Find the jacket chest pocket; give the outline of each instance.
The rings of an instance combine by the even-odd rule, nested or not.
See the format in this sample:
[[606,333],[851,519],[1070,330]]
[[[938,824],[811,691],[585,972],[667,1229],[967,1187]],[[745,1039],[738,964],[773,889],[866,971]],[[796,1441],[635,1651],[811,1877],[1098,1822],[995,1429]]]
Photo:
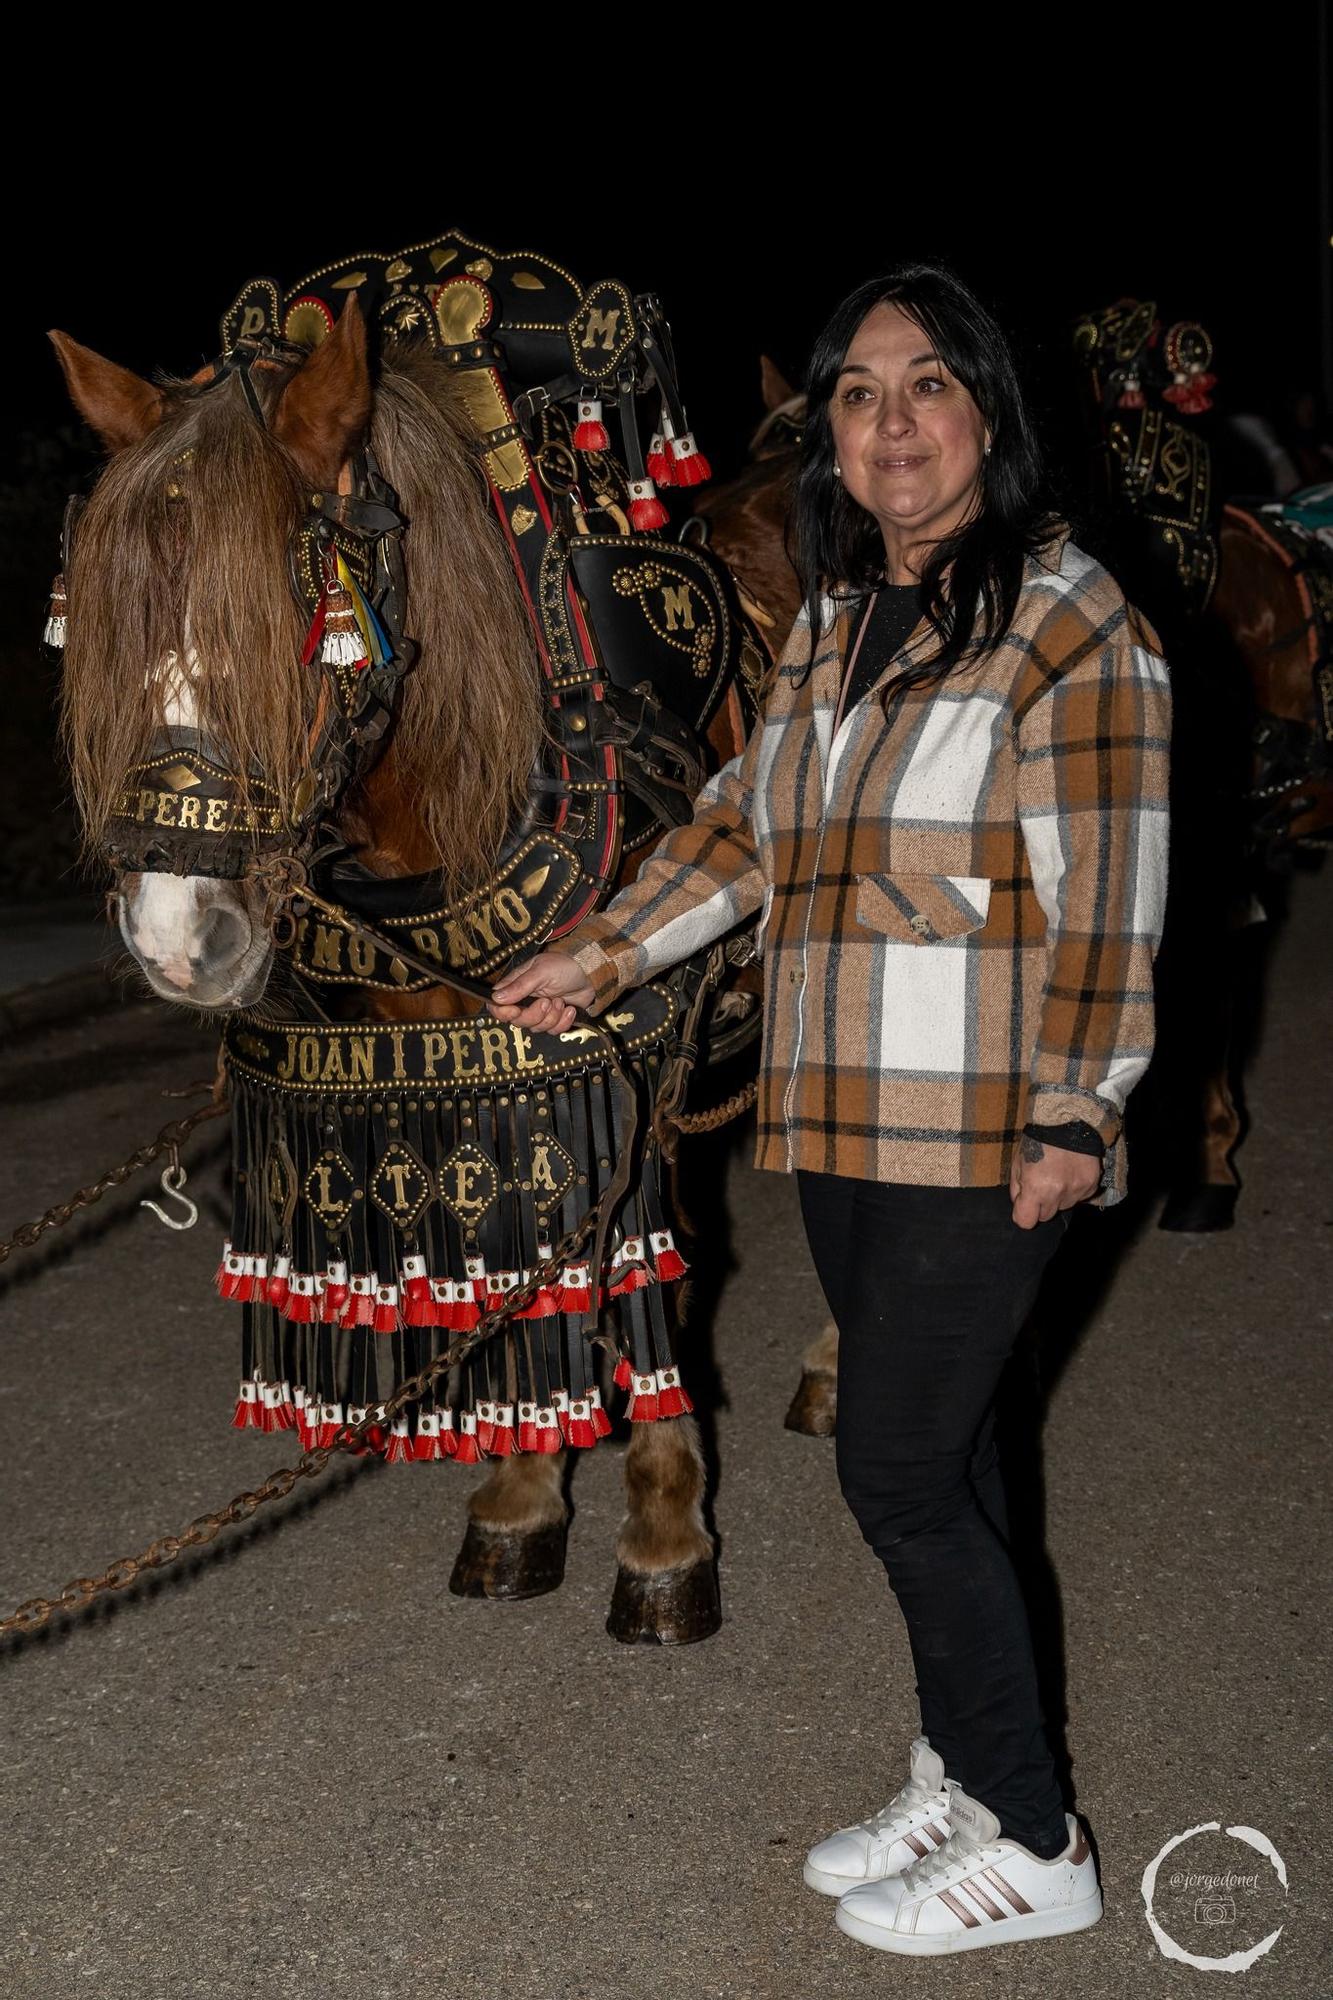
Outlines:
[[965,935],[983,927],[987,919],[992,886],[990,878],[896,873],[871,873],[858,876],[855,906],[856,923],[862,927],[911,944],[931,944]]

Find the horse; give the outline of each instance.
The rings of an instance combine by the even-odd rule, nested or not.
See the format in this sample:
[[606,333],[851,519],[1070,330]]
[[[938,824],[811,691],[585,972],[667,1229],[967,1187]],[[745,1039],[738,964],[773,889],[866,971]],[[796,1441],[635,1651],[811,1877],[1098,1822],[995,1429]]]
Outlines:
[[[67,569],[53,602],[52,643],[64,643],[62,727],[88,844],[112,857],[119,932],[153,993],[224,1019],[234,1091],[267,1054],[262,1085],[250,1078],[252,1108],[283,1073],[282,1050],[328,1066],[337,1059],[333,1095],[302,1100],[355,1126],[387,1115],[393,1180],[345,1192],[368,1213],[367,1193],[415,1228],[414,1177],[421,1168],[437,1231],[455,1195],[475,1231],[476,1189],[495,1161],[485,1159],[482,1087],[453,1100],[462,1140],[455,1186],[430,1158],[435,1062],[476,1077],[492,1058],[517,1070],[509,1094],[484,1098],[488,1116],[548,1118],[575,1100],[581,1047],[578,1028],[539,1065],[541,1038],[486,1026],[485,985],[457,969],[478,962],[488,977],[532,946],[560,839],[513,887],[485,902],[476,886],[492,877],[502,849],[522,855],[551,823],[534,810],[546,792],[578,789],[570,759],[551,758],[551,677],[512,542],[536,535],[536,508],[572,508],[587,532],[574,482],[546,471],[577,464],[567,430],[539,448],[527,443],[504,398],[500,346],[466,345],[493,309],[502,281],[546,294],[535,321],[569,309],[581,367],[592,371],[626,293],[600,305],[556,266],[497,255],[456,235],[379,264],[385,303],[378,307],[364,268],[334,276],[284,304],[268,280],[241,295],[225,357],[189,378],[146,381],[60,332],[51,334],[74,406],[105,445],[109,459],[67,533]],[[448,1585],[456,1595],[515,1601],[552,1590],[563,1580],[570,1448],[610,1431],[595,1381],[578,1404],[558,1389],[520,1404],[519,1446],[501,1384],[458,1438],[449,1415],[420,1420],[414,1456],[488,1458],[485,1475],[469,1496],[466,1533]],[[607,1629],[621,1642],[693,1643],[721,1623],[714,1548],[705,1520],[705,1469],[698,1425],[675,1369],[633,1376],[617,1574]],[[377,943],[388,942],[382,976],[375,978],[375,944],[353,933],[332,942],[303,917],[298,936],[274,923],[274,885],[261,863],[264,831],[281,827],[324,768],[320,746],[336,739],[321,836],[393,911],[395,890],[427,877],[443,913],[434,929],[386,916]],[[248,1158],[240,1181],[275,1175],[289,1223],[293,1204],[317,1207],[338,1250],[338,1147],[299,1151],[277,1111],[264,1158]],[[336,729],[339,687],[376,660],[395,605],[415,654],[386,713],[376,714],[372,760]],[[413,1292],[428,1298],[417,1327],[448,1325],[455,1298],[478,1288],[451,1279],[428,1293],[410,1258],[377,1328],[409,1344]],[[304,1409],[245,1382],[236,1421],[332,1441],[310,1383]],[[604,433],[588,458],[611,533],[585,546],[613,557],[653,538],[634,533],[623,481],[618,503]],[[621,1240],[621,1313],[651,1295],[659,1317],[682,1260],[655,1271],[641,1240]],[[697,745],[711,766],[743,744],[747,710],[729,683]],[[689,621],[714,603],[714,626],[727,615],[662,541],[667,609]],[[344,1264],[306,1281],[305,1320],[332,1302],[332,1340],[359,1302]],[[352,1103],[355,1068],[418,1051],[421,1109],[375,1075]],[[313,559],[324,652],[311,662],[310,606],[293,588],[289,566]],[[569,1321],[514,1321],[519,1365],[541,1371],[541,1338]],[[629,763],[599,764],[588,815],[611,810]],[[233,1296],[274,1297],[274,1273],[240,1269],[257,1261],[233,1258]],[[599,900],[634,873],[645,842],[625,839],[616,867],[595,884]],[[636,696],[640,735],[662,745],[670,717],[643,692]],[[356,570],[356,538],[329,523],[365,526],[387,575]],[[593,1189],[605,1132],[584,1132],[574,1168]],[[656,800],[671,783],[667,756],[635,769]],[[675,641],[641,578],[638,599],[663,643]],[[365,979],[331,974],[328,952],[345,947]],[[544,1127],[540,1158],[547,1169],[569,1156]],[[324,1384],[339,1420],[358,1385]],[[389,1459],[414,1455],[413,1440],[396,1436],[377,1443]],[[588,604],[572,586],[558,607],[576,621]],[[711,663],[699,631],[686,680]],[[549,1428],[522,1448],[522,1411]],[[447,285],[437,275],[450,260],[478,253]],[[229,855],[208,862],[209,834],[230,843]],[[536,1127],[524,1140],[528,1173],[537,1157]],[[376,369],[367,320],[384,334]],[[359,1384],[363,1409],[376,1403],[374,1382]],[[584,1083],[595,1126],[600,1086]]]

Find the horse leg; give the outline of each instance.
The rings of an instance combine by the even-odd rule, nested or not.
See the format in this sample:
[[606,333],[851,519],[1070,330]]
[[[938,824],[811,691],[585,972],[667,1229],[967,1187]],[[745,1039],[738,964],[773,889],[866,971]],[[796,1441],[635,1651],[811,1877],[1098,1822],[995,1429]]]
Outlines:
[[691,1416],[634,1424],[624,1468],[627,1511],[617,1544],[618,1572],[606,1628],[612,1637],[626,1643],[684,1644],[707,1638],[719,1628],[721,1617],[714,1548],[703,1519],[705,1468],[698,1426]]
[[807,1435],[825,1437],[833,1435],[836,1422],[836,1387],[838,1336],[836,1325],[830,1318],[803,1355],[801,1380],[784,1420],[786,1428]]
[[534,1597],[558,1588],[564,1577],[568,1511],[563,1492],[564,1451],[549,1454],[525,1452],[498,1460],[470,1497],[466,1532],[448,1586],[454,1595],[510,1601]]

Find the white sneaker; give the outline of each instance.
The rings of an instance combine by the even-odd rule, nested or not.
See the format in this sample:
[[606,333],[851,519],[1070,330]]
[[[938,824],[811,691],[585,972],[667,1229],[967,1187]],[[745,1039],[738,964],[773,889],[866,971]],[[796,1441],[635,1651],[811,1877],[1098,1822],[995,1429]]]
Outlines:
[[942,1760],[922,1735],[910,1744],[910,1776],[893,1800],[867,1821],[837,1831],[810,1849],[803,1868],[804,1882],[821,1893],[839,1897],[858,1884],[875,1883],[942,1846],[949,1834],[948,1796]]
[[1102,1915],[1102,1897],[1088,1840],[1072,1815],[1065,1814],[1070,1843],[1060,1856],[1046,1861],[1000,1833],[998,1818],[984,1806],[963,1793],[955,1780],[947,1780],[952,1828],[945,1845],[890,1878],[853,1888],[840,1900],[834,1921],[843,1932],[878,1949],[913,1955],[930,1955],[1076,1931],[1094,1924]]

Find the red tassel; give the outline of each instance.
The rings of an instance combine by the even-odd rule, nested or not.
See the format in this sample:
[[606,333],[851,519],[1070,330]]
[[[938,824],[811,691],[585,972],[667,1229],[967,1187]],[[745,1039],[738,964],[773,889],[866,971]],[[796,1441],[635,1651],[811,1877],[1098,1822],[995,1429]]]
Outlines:
[[403,1300],[402,1317],[404,1325],[420,1327],[437,1325],[431,1282],[426,1275],[425,1259],[418,1255],[404,1258],[400,1273],[401,1292]]
[[399,1322],[398,1313],[398,1289],[396,1285],[382,1285],[376,1289],[372,1323],[374,1331],[378,1333],[391,1333],[397,1330]]
[[479,1448],[483,1454],[489,1454],[493,1448],[495,1429],[495,1405],[493,1400],[478,1400],[475,1413],[476,1435]]
[[640,1375],[636,1373],[632,1375],[632,1390],[627,1409],[627,1415],[631,1421],[655,1421],[658,1415],[657,1377],[653,1374]]
[[266,1298],[267,1282],[267,1261],[265,1257],[247,1255],[244,1259],[243,1273],[236,1296],[240,1302],[262,1301]]
[[1136,377],[1130,377],[1118,398],[1118,407],[1126,409],[1144,408],[1146,399]]
[[669,514],[656,495],[653,481],[649,478],[629,481],[630,508],[629,515],[633,528],[644,533],[668,524]]
[[416,1458],[416,1452],[413,1442],[408,1432],[407,1419],[400,1419],[395,1420],[384,1456],[386,1463],[410,1463]]
[[629,1388],[632,1378],[632,1368],[629,1358],[622,1355],[617,1362],[614,1372],[613,1380],[616,1387],[624,1389]]
[[440,1442],[440,1420],[438,1414],[431,1412],[424,1412],[418,1415],[416,1436],[413,1445],[412,1456],[416,1462],[427,1462],[441,1458],[445,1455]]
[[592,397],[578,401],[578,418],[572,440],[575,449],[584,453],[605,452],[610,448],[609,434],[602,420],[602,403],[597,397]]
[[273,1270],[267,1279],[266,1290],[267,1302],[280,1311],[286,1306],[290,1290],[289,1276],[290,1270],[290,1257],[281,1254],[275,1259]]
[[474,1412],[464,1411],[459,1414],[459,1432],[457,1443],[456,1457],[459,1463],[478,1463],[481,1456],[477,1434],[477,1419]]
[[599,1439],[609,1434],[612,1429],[612,1424],[603,1406],[599,1389],[595,1386],[590,1389],[588,1400],[590,1405],[591,1419],[595,1437]]
[[291,1322],[301,1324],[312,1324],[316,1318],[315,1278],[311,1274],[294,1273],[290,1280],[289,1291],[284,1310],[285,1316]]
[[492,1443],[489,1448],[495,1456],[512,1455],[516,1448],[514,1420],[514,1406],[506,1404],[496,1405]]
[[1200,371],[1190,376],[1178,374],[1174,383],[1163,392],[1164,400],[1173,403],[1183,414],[1200,414],[1214,407],[1207,392],[1216,385],[1216,375]]
[[707,481],[711,476],[711,466],[696,444],[692,432],[686,432],[682,437],[669,439],[667,447],[671,457],[674,481],[677,485],[688,487]]
[[536,1443],[534,1448],[541,1453],[556,1453],[562,1448],[563,1438],[556,1409],[552,1406],[539,1406],[536,1411],[535,1425],[536,1429]]
[[650,441],[646,462],[647,475],[656,485],[665,486],[673,483],[674,475],[671,461],[667,454],[665,434],[660,431],[654,433]]
[[259,1393],[257,1383],[250,1381],[241,1384],[232,1422],[233,1427],[240,1429],[249,1428],[262,1428],[259,1406]]
[[591,1399],[585,1398],[572,1400],[569,1405],[564,1427],[566,1441],[572,1448],[589,1448],[595,1445],[598,1434],[594,1426]]
[[540,1448],[537,1441],[537,1406],[531,1402],[519,1402],[518,1409],[517,1445],[520,1452],[536,1451]]
[[589,1309],[591,1302],[591,1278],[590,1267],[586,1264],[566,1265],[562,1273],[556,1292],[559,1302],[559,1311],[566,1313],[583,1313]]
[[224,1244],[220,1262],[215,1277],[215,1285],[219,1296],[228,1300],[238,1298],[244,1267],[244,1258],[232,1250],[231,1241],[227,1240]]
[[679,1369],[673,1367],[656,1371],[656,1381],[658,1386],[657,1405],[658,1418],[668,1418],[690,1413],[692,1405],[682,1386]]
[[343,1424],[342,1406],[337,1403],[323,1403],[318,1406],[312,1441],[320,1447],[331,1448]]
[[670,1282],[684,1276],[689,1268],[675,1247],[671,1230],[651,1232],[649,1241],[657,1276],[660,1282]]
[[368,1327],[373,1324],[374,1308],[374,1295],[378,1282],[375,1274],[356,1274],[351,1277],[349,1283],[349,1295],[341,1316],[341,1324],[345,1327]]

